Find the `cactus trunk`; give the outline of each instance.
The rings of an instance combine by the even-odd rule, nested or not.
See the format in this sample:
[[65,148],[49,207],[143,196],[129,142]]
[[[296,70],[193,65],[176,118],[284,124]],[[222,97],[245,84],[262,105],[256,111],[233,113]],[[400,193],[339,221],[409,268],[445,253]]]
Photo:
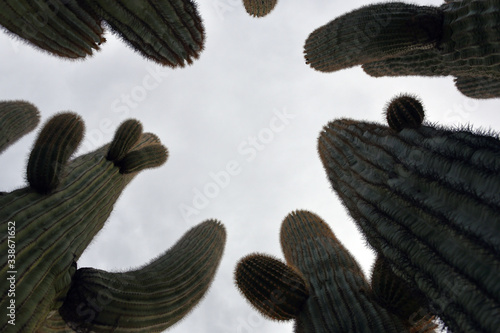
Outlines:
[[365,236],[369,244],[385,257],[398,275],[403,277],[418,288],[432,303],[433,309],[453,332],[498,332],[500,321],[500,220],[500,140],[493,136],[474,134],[467,130],[452,130],[423,126],[418,129],[405,129],[398,133],[388,127],[370,123],[341,119],[328,124],[321,133],[318,144],[320,156],[332,186]]

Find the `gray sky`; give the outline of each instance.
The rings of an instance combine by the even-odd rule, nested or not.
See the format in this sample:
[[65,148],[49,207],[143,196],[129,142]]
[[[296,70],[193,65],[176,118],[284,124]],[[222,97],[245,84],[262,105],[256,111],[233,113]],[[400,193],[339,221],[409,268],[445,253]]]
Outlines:
[[[188,229],[209,218],[219,219],[226,227],[228,236],[225,253],[214,283],[205,298],[192,313],[168,331],[173,332],[292,333],[292,324],[272,322],[260,316],[238,292],[233,281],[234,266],[240,258],[252,252],[262,252],[282,258],[279,242],[280,224],[286,215],[295,209],[308,209],[322,217],[368,273],[374,258],[337,197],[331,190],[316,150],[316,141],[322,127],[333,119],[342,117],[383,122],[382,109],[390,98],[401,92],[415,93],[423,100],[428,121],[451,126],[470,123],[476,128],[500,129],[498,100],[477,101],[464,97],[455,89],[452,78],[371,78],[358,67],[327,74],[314,71],[304,62],[303,47],[306,38],[314,29],[351,10],[366,5],[366,1],[281,0],[272,13],[261,19],[252,18],[246,13],[240,0],[205,0],[198,3],[207,33],[206,48],[191,67],[180,69],[163,68],[146,60],[109,34],[100,52],[85,61],[66,61],[50,56],[0,33],[0,100],[24,99],[34,103],[42,113],[42,123],[57,112],[71,110],[81,115],[86,123],[86,139],[77,155],[94,149],[110,141],[118,124],[129,118],[140,119],[146,131],[156,133],[170,152],[168,163],[159,168],[142,172],[124,191],[107,223],[78,262],[79,267],[89,266],[109,270],[125,270],[142,265],[171,247]],[[25,185],[25,164],[36,133],[32,133],[8,149],[0,158],[3,171],[0,176],[3,192]],[[229,168],[233,173],[225,184],[217,185],[213,178]],[[441,5],[439,1],[414,1],[417,5]],[[199,194],[208,192],[211,197],[201,201]]]

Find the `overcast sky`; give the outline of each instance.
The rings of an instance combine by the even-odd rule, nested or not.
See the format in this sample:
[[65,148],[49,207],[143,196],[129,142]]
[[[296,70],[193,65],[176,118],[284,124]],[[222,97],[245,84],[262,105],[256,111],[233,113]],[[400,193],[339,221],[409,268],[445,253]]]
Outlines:
[[[292,333],[292,324],[273,322],[260,316],[238,292],[233,281],[234,266],[240,258],[252,252],[262,252],[283,258],[279,242],[280,225],[286,215],[295,209],[308,209],[322,217],[368,273],[374,258],[337,197],[331,190],[316,149],[316,141],[322,127],[329,121],[342,117],[383,122],[382,109],[390,98],[401,92],[412,92],[423,100],[428,121],[453,126],[470,123],[476,128],[500,129],[499,101],[495,100],[478,101],[464,97],[455,89],[452,78],[371,78],[358,67],[328,74],[315,71],[305,64],[303,50],[305,39],[314,29],[351,10],[367,4],[365,1],[281,0],[272,13],[261,19],[252,18],[245,12],[241,0],[205,0],[199,2],[199,10],[203,18],[207,37],[205,49],[192,66],[175,70],[164,68],[146,60],[109,34],[100,52],[85,61],[67,61],[45,54],[0,32],[0,100],[24,99],[33,103],[41,110],[42,123],[57,112],[71,110],[81,115],[86,123],[86,138],[77,155],[94,149],[110,141],[118,124],[129,118],[140,119],[146,131],[156,133],[170,152],[168,162],[159,168],[142,172],[124,191],[107,223],[78,262],[79,267],[89,266],[109,270],[126,270],[142,265],[172,246],[188,229],[209,218],[218,219],[225,225],[228,233],[225,254],[212,287],[197,308],[167,332]],[[33,132],[8,149],[0,158],[2,169],[0,180],[2,192],[24,186],[26,161],[35,136]],[[214,177],[230,170],[232,174],[227,182],[216,185]],[[413,0],[412,3],[438,6],[442,2]]]

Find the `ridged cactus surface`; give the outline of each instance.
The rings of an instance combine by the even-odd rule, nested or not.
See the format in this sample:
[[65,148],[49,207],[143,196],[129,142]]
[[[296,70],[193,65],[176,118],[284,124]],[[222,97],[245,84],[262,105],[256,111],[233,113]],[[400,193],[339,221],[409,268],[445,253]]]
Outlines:
[[447,129],[424,125],[416,129],[407,128],[397,132],[386,126],[340,118],[326,125],[318,140],[319,153],[331,185],[372,247],[385,258],[397,274],[419,289],[431,303],[434,314],[438,315],[453,332],[498,332],[500,325],[500,178],[500,141],[496,135],[476,134],[467,129]]
[[498,33],[500,25],[500,0],[467,0],[463,1],[448,1],[439,7],[419,6],[398,2],[376,4],[363,7],[341,16],[311,33],[304,46],[306,60],[313,68],[321,71],[330,72],[362,64],[364,71],[373,77],[414,75],[427,76],[454,76],[459,81],[464,80],[468,82],[465,88],[457,83],[458,89],[465,95],[475,98],[483,98],[500,97],[500,34]]
[[[61,113],[46,122],[34,145],[27,169],[29,186],[0,195],[0,224],[7,230],[8,225],[15,224],[15,261],[4,262],[1,266],[2,277],[15,270],[15,287],[16,326],[9,324],[7,315],[0,318],[0,330],[12,332],[37,332],[70,331],[67,324],[80,331],[110,332],[140,332],[161,331],[175,323],[197,304],[210,285],[220,260],[225,242],[225,229],[217,221],[207,221],[192,229],[171,249],[146,266],[129,272],[112,273],[86,268],[77,270],[76,262],[93,238],[103,227],[113,208],[114,204],[126,186],[141,170],[161,165],[166,161],[167,151],[154,134],[142,133],[142,126],[135,120],[126,121],[116,133],[113,142],[92,152],[69,160],[82,137],[84,122],[74,113]],[[13,297],[7,297],[8,285],[2,284],[0,306],[5,309]],[[4,232],[0,239],[0,250],[6,254],[12,243]],[[123,130],[132,128],[136,131]]]
[[120,1],[108,0],[45,0],[39,1],[17,0],[8,0],[0,3],[0,24],[9,32],[52,54],[67,58],[82,58],[92,54],[105,42],[103,26],[107,26],[131,47],[145,57],[163,65],[174,67],[192,63],[198,57],[204,46],[204,28],[195,4],[190,0],[124,0]]
[[263,17],[267,15],[273,10],[277,3],[277,0],[243,0],[244,7],[248,14],[255,17]]
[[26,134],[32,131],[39,123],[39,110],[32,104],[25,101],[0,101],[0,153],[2,152],[12,144]]
[[[381,270],[382,265],[376,267],[376,283],[371,285],[367,280],[357,262],[335,236],[327,224],[316,214],[306,211],[297,211],[288,215],[282,224],[280,238],[286,264],[272,257],[262,254],[253,254],[241,259],[236,268],[235,275],[236,284],[246,298],[265,316],[275,320],[295,320],[295,332],[300,333],[355,332],[409,332],[417,324],[426,323],[427,332],[433,332],[434,325],[428,315],[416,312],[425,310],[425,302],[400,279],[394,281],[395,276],[389,269]],[[390,298],[408,304],[409,310],[402,316],[381,305]],[[403,292],[396,293],[384,286],[398,284]],[[407,312],[413,315],[407,316]]]

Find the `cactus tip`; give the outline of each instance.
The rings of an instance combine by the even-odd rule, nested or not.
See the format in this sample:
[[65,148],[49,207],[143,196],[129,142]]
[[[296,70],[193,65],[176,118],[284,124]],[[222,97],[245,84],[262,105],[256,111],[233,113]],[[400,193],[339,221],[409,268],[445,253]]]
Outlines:
[[424,109],[422,103],[417,97],[410,94],[401,94],[396,96],[389,102],[385,108],[385,114],[389,127],[398,132],[406,128],[418,128],[422,124],[424,117]]

